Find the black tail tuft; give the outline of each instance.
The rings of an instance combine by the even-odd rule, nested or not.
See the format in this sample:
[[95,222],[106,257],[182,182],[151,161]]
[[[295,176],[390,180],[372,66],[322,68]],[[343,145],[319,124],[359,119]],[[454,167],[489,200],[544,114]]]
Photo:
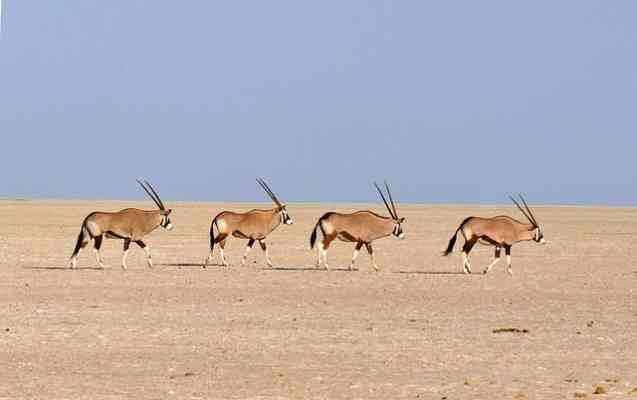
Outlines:
[[319,228],[320,220],[319,220],[313,230],[310,237],[310,248],[313,249],[315,245],[317,237],[317,231]]
[[318,221],[313,230],[310,237],[310,248],[314,248],[317,239],[317,235],[318,229],[322,229],[321,230],[324,236],[325,234],[321,222],[334,213],[331,212],[327,212],[329,213],[324,214]]
[[442,253],[443,256],[447,256],[452,253],[457,237],[458,229],[454,234],[450,240],[446,250]]
[[457,229],[454,234],[451,238],[448,244],[447,248],[442,254],[443,256],[447,256],[452,253],[454,247],[456,242],[458,232],[462,229],[462,227],[473,217],[468,217],[463,221]]
[[215,241],[214,232],[213,228],[216,223],[216,218],[211,222],[210,231],[210,252],[212,253],[214,246]]
[[83,228],[79,233],[75,248],[73,252],[72,257],[76,256],[79,252],[82,247],[83,239]]

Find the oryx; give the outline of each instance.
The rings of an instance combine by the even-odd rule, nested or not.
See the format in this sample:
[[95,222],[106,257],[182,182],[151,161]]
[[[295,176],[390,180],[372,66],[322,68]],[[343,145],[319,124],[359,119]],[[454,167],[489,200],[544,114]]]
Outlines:
[[267,265],[272,266],[265,240],[267,236],[282,223],[289,225],[293,224],[293,220],[289,215],[285,205],[281,203],[263,179],[258,178],[257,181],[271,199],[275,203],[276,207],[272,209],[262,210],[256,209],[241,213],[226,211],[222,211],[213,218],[210,228],[210,251],[208,256],[204,263],[204,268],[212,259],[215,242],[219,244],[221,259],[224,266],[229,266],[224,255],[224,250],[227,239],[231,235],[237,238],[248,240],[247,246],[241,262],[244,266],[249,252],[257,240],[265,254]]
[[500,259],[501,248],[504,248],[507,256],[507,272],[512,275],[511,260],[511,246],[517,242],[533,240],[538,243],[545,244],[543,229],[538,223],[523,196],[519,196],[524,205],[524,210],[513,197],[508,196],[515,204],[530,223],[524,223],[508,216],[498,216],[490,218],[474,217],[466,218],[460,225],[450,240],[447,248],[442,254],[448,256],[453,250],[458,232],[462,232],[465,242],[462,252],[464,273],[472,273],[468,257],[469,253],[477,241],[482,244],[495,246],[495,260],[483,271],[485,275]]
[[346,213],[327,212],[319,219],[312,232],[310,239],[310,247],[313,249],[319,234],[321,235],[318,245],[318,257],[316,267],[319,268],[323,257],[325,269],[329,269],[327,258],[327,251],[332,241],[337,238],[342,241],[356,243],[351,261],[348,268],[352,271],[357,255],[364,244],[371,257],[371,261],[375,271],[379,270],[373,253],[372,242],[377,239],[391,235],[403,239],[405,235],[402,226],[405,218],[399,218],[387,181],[385,186],[391,205],[389,205],[380,187],[374,183],[391,217],[385,217],[368,210]]
[[90,240],[94,240],[96,258],[100,268],[105,267],[99,251],[104,237],[111,239],[124,239],[124,250],[121,267],[127,269],[126,260],[131,241],[140,246],[146,253],[149,267],[153,267],[150,251],[150,247],[143,242],[142,238],[160,226],[168,230],[172,230],[173,226],[169,218],[172,209],[166,209],[158,194],[147,181],[142,182],[138,180],[137,181],[160,209],[148,211],[133,208],[129,208],[116,212],[93,212],[84,219],[74,252],[71,257],[71,269],[76,268],[77,260],[80,251],[88,244]]

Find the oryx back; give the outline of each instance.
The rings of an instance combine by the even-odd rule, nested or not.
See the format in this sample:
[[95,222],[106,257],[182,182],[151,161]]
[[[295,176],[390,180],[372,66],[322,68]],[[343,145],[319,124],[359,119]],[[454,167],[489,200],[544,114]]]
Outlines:
[[266,237],[282,223],[289,225],[294,222],[287,212],[286,205],[282,204],[264,180],[260,179],[256,180],[275,204],[277,208],[265,210],[254,209],[243,213],[228,211],[224,211],[216,215],[213,219],[210,226],[210,250],[207,258],[204,262],[204,268],[212,259],[215,242],[219,244],[221,260],[224,266],[228,265],[224,255],[224,250],[227,238],[231,236],[242,239],[247,239],[248,241],[242,262],[244,265],[248,253],[257,240],[265,254],[268,265],[272,266],[268,253],[267,246],[265,241]]
[[529,231],[533,231],[533,226],[529,224],[525,224],[515,219],[508,216],[498,216],[490,218],[473,217],[461,228],[464,237],[469,239],[475,237],[486,241],[493,244],[511,245],[520,241],[529,239]]
[[532,211],[523,197],[519,196],[524,208],[511,195],[510,198],[530,223],[524,223],[510,216],[502,215],[489,218],[477,217],[470,217],[465,219],[456,230],[450,239],[447,248],[442,254],[446,256],[453,251],[458,233],[461,232],[465,240],[462,250],[464,273],[472,273],[468,256],[476,242],[478,243],[495,246],[495,255],[494,260],[484,271],[485,275],[499,261],[501,250],[505,250],[507,258],[507,272],[512,275],[511,260],[511,248],[515,243],[532,240],[539,243],[546,243],[543,234],[543,230],[537,221]]
[[252,210],[245,213],[239,213],[228,211],[224,211],[215,217],[216,224],[220,233],[227,234],[231,234],[236,237],[259,240],[264,238],[281,224],[281,220],[276,209],[270,210]]
[[348,242],[360,242],[367,243],[380,238],[390,235],[394,227],[394,223],[390,218],[384,217],[370,211],[358,211],[350,214],[333,212],[327,214],[321,221],[321,230],[325,235],[330,236],[335,235],[340,240]]
[[103,264],[99,251],[104,238],[124,240],[124,252],[122,260],[122,267],[126,270],[126,256],[131,242],[135,243],[146,251],[149,266],[153,266],[149,248],[141,239],[160,226],[168,230],[173,229],[169,216],[172,210],[166,208],[156,192],[148,182],[142,182],[138,180],[138,182],[160,209],[148,211],[132,208],[123,209],[117,212],[94,212],[88,215],[84,220],[77,240],[75,249],[71,257],[71,268],[75,268],[80,251],[93,239],[96,252],[96,258],[101,268]]
[[111,238],[129,239],[133,241],[140,240],[159,226],[163,218],[159,210],[148,211],[132,208],[128,208],[117,212],[97,212],[90,215],[85,222],[85,225],[92,237],[104,235]]
[[320,217],[310,235],[310,248],[314,248],[318,240],[317,269],[323,259],[326,270],[328,269],[327,252],[331,242],[337,238],[342,241],[356,243],[349,269],[353,269],[354,262],[362,246],[365,246],[371,257],[374,269],[379,270],[375,260],[372,245],[372,241],[392,235],[403,240],[405,236],[402,226],[405,219],[399,217],[387,181],[385,187],[389,203],[378,185],[374,183],[391,217],[382,216],[369,210],[365,210],[349,213],[329,212]]

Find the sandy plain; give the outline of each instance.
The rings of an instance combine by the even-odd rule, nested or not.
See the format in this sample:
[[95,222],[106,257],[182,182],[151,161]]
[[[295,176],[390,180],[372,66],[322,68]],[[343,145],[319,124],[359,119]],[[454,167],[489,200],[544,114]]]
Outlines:
[[[383,213],[381,205],[347,204],[291,204],[288,209],[296,224],[279,227],[268,239],[275,268],[267,268],[257,245],[244,268],[239,263],[246,242],[233,239],[226,249],[232,267],[200,266],[208,250],[208,229],[211,218],[221,209],[248,210],[257,204],[172,203],[175,231],[157,230],[148,237],[156,267],[147,269],[143,251],[132,246],[126,273],[119,268],[122,242],[109,240],[102,247],[107,269],[98,270],[92,251],[83,251],[76,271],[68,270],[68,259],[84,216],[94,210],[112,211],[129,206],[150,207],[149,202],[29,201],[0,201],[0,398],[117,399],[483,399],[637,398],[637,264],[635,260],[637,229],[636,208],[538,207],[535,214],[545,224],[546,246],[526,242],[513,247],[513,276],[506,275],[504,260],[487,275],[462,275],[459,254],[439,256],[459,222],[467,215],[519,214],[510,206],[399,205],[399,212],[406,217],[406,240],[386,238],[374,243],[381,272],[373,273],[367,254],[362,251],[357,261],[358,271],[346,271],[352,252],[351,244],[335,243],[330,252],[331,272],[314,270],[315,252],[309,250],[308,236],[316,220],[324,211],[369,208]],[[482,270],[492,258],[492,248],[477,246],[472,255],[474,273]],[[494,333],[494,329],[515,328],[527,333]]]

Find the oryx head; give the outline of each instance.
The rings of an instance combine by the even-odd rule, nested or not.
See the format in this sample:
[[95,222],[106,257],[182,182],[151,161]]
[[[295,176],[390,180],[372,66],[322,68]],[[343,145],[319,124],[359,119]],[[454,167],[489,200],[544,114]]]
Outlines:
[[526,208],[522,208],[518,202],[514,198],[510,196],[509,197],[515,204],[518,208],[525,216],[530,223],[531,223],[534,236],[533,240],[537,242],[537,243],[546,244],[544,237],[543,231],[543,227],[538,223],[531,210],[523,197],[521,194],[518,195],[524,206]]
[[391,204],[391,208],[380,187],[374,182],[374,185],[378,191],[394,223],[394,227],[392,233],[396,238],[404,239],[405,233],[402,227],[402,223],[404,222],[405,218],[398,217],[396,207],[392,196],[390,190],[388,183],[385,180],[384,184]]
[[282,204],[263,179],[257,177],[257,181],[259,184],[273,201],[277,207],[277,209],[280,214],[281,222],[285,224],[289,225],[293,224],[293,220],[289,215],[286,208],[286,205]]
[[157,205],[159,209],[159,213],[161,218],[160,226],[169,231],[173,229],[173,226],[170,220],[169,215],[172,211],[172,209],[166,209],[164,205],[159,196],[152,186],[147,181],[143,181],[137,180],[140,185]]

